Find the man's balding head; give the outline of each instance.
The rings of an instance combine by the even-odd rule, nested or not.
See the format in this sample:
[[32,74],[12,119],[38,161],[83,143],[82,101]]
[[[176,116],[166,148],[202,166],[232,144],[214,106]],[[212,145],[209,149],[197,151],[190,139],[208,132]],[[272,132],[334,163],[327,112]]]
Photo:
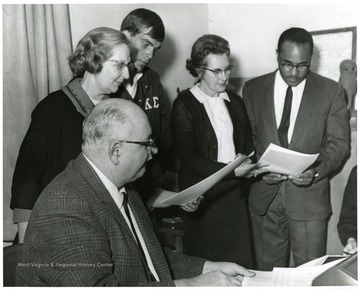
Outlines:
[[120,186],[134,180],[142,175],[145,171],[145,163],[150,160],[153,153],[157,153],[157,149],[152,149],[143,144],[151,140],[151,128],[147,116],[140,107],[130,101],[122,99],[108,99],[102,101],[94,107],[93,111],[85,118],[83,125],[83,142],[82,149],[84,154],[116,185]]
[[115,132],[112,130],[116,127],[121,128],[121,135],[126,138],[131,137],[135,129],[140,126],[149,125],[146,114],[136,105],[128,100],[118,99],[107,99],[95,106],[93,110],[85,119],[83,123],[83,146],[91,146],[95,145],[100,146],[113,137]]

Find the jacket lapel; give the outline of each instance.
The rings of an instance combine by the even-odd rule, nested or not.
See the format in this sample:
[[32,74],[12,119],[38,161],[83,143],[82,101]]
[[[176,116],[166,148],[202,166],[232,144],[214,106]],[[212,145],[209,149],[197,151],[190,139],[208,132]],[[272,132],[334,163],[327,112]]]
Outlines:
[[301,134],[305,129],[306,124],[307,126],[307,121],[315,108],[316,98],[317,93],[318,95],[318,87],[313,77],[311,71],[307,78],[306,83],[300,105],[297,117],[295,123],[294,129],[291,142],[288,148],[292,149],[295,146],[297,141],[302,138]]
[[105,207],[104,211],[105,210],[109,211],[111,215],[115,218],[121,227],[122,230],[126,235],[129,245],[137,249],[137,244],[126,221],[123,216],[110,194],[94,170],[81,153],[77,160],[77,168],[80,172],[93,191],[89,192],[88,198],[93,197],[94,201],[90,202],[96,206],[99,206],[99,199]]
[[273,135],[273,139],[275,139],[279,144],[280,142],[277,129],[275,112],[274,99],[274,87],[276,71],[274,73],[270,74],[269,78],[264,81],[264,87],[262,93],[263,97],[262,98],[262,103],[259,103],[262,112],[265,119],[265,123]]
[[[137,251],[143,263],[146,262],[141,253],[137,243],[134,238],[130,229],[120,210],[96,173],[81,152],[76,161],[76,168],[83,177],[90,187],[91,189],[86,191],[86,196],[91,204],[98,210],[109,212],[116,220],[119,224],[129,246],[132,248],[131,251]],[[171,275],[164,254],[153,229],[151,221],[141,200],[137,193],[130,188],[128,191],[129,202],[143,238],[146,245],[152,261],[161,280],[171,280]],[[99,206],[104,206],[104,208],[100,210]]]
[[165,258],[163,250],[160,244],[153,228],[152,222],[143,203],[138,194],[138,193],[131,188],[127,187],[128,194],[129,198],[129,203],[132,209],[135,218],[147,248],[149,254],[154,266],[156,271],[159,276],[160,280],[164,280],[171,279],[171,275],[169,269],[166,265],[167,261]]

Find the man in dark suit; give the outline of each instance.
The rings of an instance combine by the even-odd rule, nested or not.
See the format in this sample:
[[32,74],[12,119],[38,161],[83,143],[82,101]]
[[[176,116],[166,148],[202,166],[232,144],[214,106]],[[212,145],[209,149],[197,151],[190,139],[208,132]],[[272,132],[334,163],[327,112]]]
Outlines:
[[70,162],[65,170],[57,176],[41,194],[32,212],[23,246],[23,257],[17,268],[17,285],[35,286],[150,286],[241,285],[242,276],[251,276],[255,274],[234,263],[207,261],[201,258],[185,256],[160,247],[145,207],[137,193],[129,184],[144,174],[146,162],[158,151],[151,136],[151,130],[147,115],[136,105],[123,99],[107,99],[98,104],[86,118],[83,125],[83,137],[82,152],[77,159]]
[[137,104],[145,112],[149,119],[153,134],[158,146],[159,152],[147,165],[147,169],[145,175],[134,183],[134,185],[140,194],[141,198],[146,202],[155,190],[155,187],[161,186],[165,173],[165,165],[171,145],[171,135],[168,114],[165,104],[163,89],[158,74],[148,66],[159,49],[160,49],[165,37],[165,27],[159,15],[149,9],[139,8],[130,12],[123,20],[120,29],[128,39],[133,50],[132,63],[129,67],[130,77],[121,85],[116,93],[110,96],[129,100]]
[[291,28],[282,33],[279,39],[277,52],[278,71],[248,81],[244,86],[243,95],[252,127],[253,138],[258,160],[271,142],[298,152],[311,154],[320,153],[315,164],[302,173],[290,176],[270,173],[258,177],[252,185],[249,198],[255,241],[258,270],[272,270],[274,266],[281,267],[288,266],[290,250],[291,249],[296,266],[326,254],[327,225],[331,210],[329,191],[329,176],[339,168],[349,153],[349,122],[343,89],[335,82],[310,71],[310,67],[313,50],[313,40],[310,33],[300,28]]

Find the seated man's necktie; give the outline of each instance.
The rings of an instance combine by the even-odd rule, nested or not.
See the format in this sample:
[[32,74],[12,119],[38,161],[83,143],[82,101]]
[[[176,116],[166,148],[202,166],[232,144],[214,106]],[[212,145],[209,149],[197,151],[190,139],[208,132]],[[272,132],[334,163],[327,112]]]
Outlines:
[[156,281],[155,277],[154,277],[152,272],[149,267],[146,260],[147,260],[142,246],[140,241],[132,219],[130,213],[129,209],[128,196],[126,191],[124,192],[123,193],[123,207],[124,209],[131,226],[131,230],[133,231],[133,234],[138,245],[139,249],[139,250],[141,253],[143,262],[146,272],[148,272],[149,280],[152,281]]

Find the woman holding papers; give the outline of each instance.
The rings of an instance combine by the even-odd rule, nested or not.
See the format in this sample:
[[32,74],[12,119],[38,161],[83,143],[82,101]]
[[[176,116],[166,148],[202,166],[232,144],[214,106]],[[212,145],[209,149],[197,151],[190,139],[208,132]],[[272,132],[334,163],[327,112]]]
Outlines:
[[[186,67],[193,76],[199,78],[198,82],[190,89],[184,91],[179,94],[173,105],[172,120],[172,129],[180,158],[179,181],[179,186],[181,190],[185,189],[210,176],[224,167],[239,154],[250,154],[253,149],[251,138],[250,125],[242,99],[237,95],[225,90],[228,84],[230,73],[233,67],[230,61],[230,50],[228,42],[224,39],[216,35],[204,35],[197,40],[192,47],[191,58],[187,60]],[[204,194],[204,198],[197,211],[184,215],[184,249],[186,254],[203,257],[213,261],[219,260],[236,262],[248,268],[253,268],[252,252],[247,209],[245,196],[247,191],[246,179],[238,177],[245,174],[242,170],[246,168],[256,168],[256,165],[250,165],[248,161],[247,164],[240,166]],[[256,169],[249,174],[260,173],[261,169]]]

